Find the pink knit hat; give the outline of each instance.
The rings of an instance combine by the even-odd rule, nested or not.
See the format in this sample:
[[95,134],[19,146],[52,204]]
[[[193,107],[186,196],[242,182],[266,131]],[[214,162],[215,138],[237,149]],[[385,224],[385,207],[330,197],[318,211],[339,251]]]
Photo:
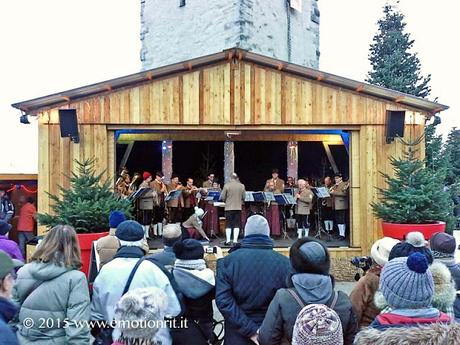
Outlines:
[[343,345],[343,332],[340,318],[335,311],[324,305],[318,304],[311,304],[303,308],[298,315],[294,327],[293,332],[292,345]]

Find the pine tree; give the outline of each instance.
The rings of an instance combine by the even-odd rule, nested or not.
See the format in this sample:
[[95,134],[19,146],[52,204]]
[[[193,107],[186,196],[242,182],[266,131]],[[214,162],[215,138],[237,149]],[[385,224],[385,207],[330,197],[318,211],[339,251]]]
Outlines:
[[450,166],[449,176],[449,180],[453,183],[460,183],[460,129],[453,127],[449,133],[445,146],[445,156],[446,156]]
[[371,204],[375,215],[387,222],[396,223],[408,223],[413,224],[428,223],[436,221],[445,221],[448,225],[448,229],[451,229],[453,225],[451,212],[452,208],[452,200],[448,197],[444,191],[444,184],[446,169],[441,169],[434,171],[427,167],[424,160],[417,159],[415,147],[419,142],[405,143],[406,149],[402,158],[391,158],[391,164],[394,170],[394,176],[390,176],[382,173],[387,184],[387,189],[377,188],[382,201]]
[[95,169],[95,158],[80,162],[76,161],[78,168],[78,173],[72,173],[70,177],[70,188],[68,189],[58,186],[60,196],[54,195],[47,193],[53,202],[52,210],[54,214],[39,214],[38,219],[40,224],[52,227],[59,224],[65,224],[73,226],[78,233],[94,233],[106,231],[109,227],[108,221],[108,217],[111,211],[116,210],[121,210],[129,217],[132,207],[130,202],[119,198],[111,189],[111,182],[108,180],[102,182],[102,176],[104,172],[96,174]]
[[389,3],[383,7],[384,16],[378,22],[378,32],[373,38],[373,42],[370,47],[369,59],[373,70],[368,74],[367,82],[405,93],[424,98],[428,96],[431,90],[429,86],[431,75],[425,77],[421,75],[421,64],[417,54],[411,52],[414,43],[409,34],[404,31],[406,25],[403,14],[396,10]]
[[435,171],[441,168],[445,168],[447,164],[448,160],[446,156],[443,151],[444,147],[442,137],[442,135],[436,135],[436,125],[430,124],[425,126],[425,152],[426,166],[432,170]]

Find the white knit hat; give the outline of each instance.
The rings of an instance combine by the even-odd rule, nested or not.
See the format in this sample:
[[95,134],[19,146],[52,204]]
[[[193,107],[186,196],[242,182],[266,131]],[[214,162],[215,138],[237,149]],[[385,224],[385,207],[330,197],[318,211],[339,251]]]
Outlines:
[[121,336],[122,339],[129,339],[150,340],[155,339],[155,335],[162,326],[162,322],[164,319],[168,301],[166,293],[162,290],[155,287],[149,288],[139,288],[128,291],[118,302],[115,308],[115,320],[120,322]]
[[388,261],[389,255],[392,249],[396,244],[400,242],[399,240],[389,237],[384,237],[384,238],[377,240],[373,245],[371,249],[371,257],[373,258],[374,262],[383,267]]

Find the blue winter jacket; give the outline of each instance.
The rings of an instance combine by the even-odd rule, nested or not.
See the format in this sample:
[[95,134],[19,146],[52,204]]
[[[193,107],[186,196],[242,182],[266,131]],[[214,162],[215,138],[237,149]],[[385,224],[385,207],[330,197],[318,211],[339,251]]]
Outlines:
[[216,303],[225,320],[225,343],[234,345],[247,344],[252,344],[249,338],[256,333],[263,320],[270,303],[278,289],[286,287],[286,279],[290,271],[290,264],[288,258],[274,251],[272,241],[269,237],[261,235],[251,235],[245,237],[239,247],[230,254],[217,262],[216,297]]

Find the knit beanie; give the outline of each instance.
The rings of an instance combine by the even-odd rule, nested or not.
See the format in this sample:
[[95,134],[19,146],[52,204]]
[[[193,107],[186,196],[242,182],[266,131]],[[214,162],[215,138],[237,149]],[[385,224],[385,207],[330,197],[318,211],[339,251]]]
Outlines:
[[388,261],[389,256],[391,249],[400,241],[390,237],[384,237],[384,238],[377,240],[373,245],[371,249],[371,256],[375,263],[381,266],[384,266]]
[[121,223],[127,219],[122,211],[115,210],[117,211],[112,211],[109,216],[109,227],[115,229]]
[[121,297],[115,308],[114,315],[115,320],[119,322],[119,327],[121,331],[120,339],[125,340],[131,339],[146,340],[150,340],[154,339],[157,332],[162,326],[168,301],[166,293],[158,287],[151,287],[149,288],[139,288],[131,290]]
[[144,230],[141,224],[136,221],[132,220],[126,220],[119,224],[116,230],[115,235],[120,241],[134,242],[142,240],[144,237]]
[[405,238],[405,242],[409,243],[415,247],[426,247],[426,242],[424,236],[421,232],[415,231],[414,231],[406,234]]
[[336,312],[325,305],[317,304],[310,304],[303,308],[297,316],[293,330],[292,345],[343,345],[343,332],[340,318]]
[[297,273],[311,273],[316,274],[329,275],[330,267],[330,256],[326,246],[321,241],[311,238],[298,239],[291,247],[290,252],[290,261],[292,266]]
[[0,220],[0,235],[5,235],[10,231],[12,227],[9,223],[2,220]]
[[150,172],[148,172],[144,171],[142,177],[143,175],[143,180],[145,180],[152,176]]
[[434,290],[434,284],[432,275],[428,268],[428,262],[426,256],[420,253],[415,252],[406,257],[396,258],[388,262],[383,268],[380,278],[380,289],[389,306],[395,309],[417,309],[431,306]]
[[455,238],[451,235],[443,232],[440,232],[433,235],[430,240],[430,246],[432,251],[435,258],[449,258],[449,257],[453,258],[455,255],[456,246],[456,242]]
[[185,239],[185,240],[174,243],[173,250],[177,259],[186,260],[192,260],[203,259],[204,255],[204,249],[202,245],[198,240],[192,239]]
[[253,215],[248,218],[244,229],[244,236],[254,235],[256,234],[261,235],[270,236],[270,227],[269,229],[268,221],[263,216],[259,215]]
[[195,215],[200,218],[204,215],[204,210],[202,208],[196,207],[195,206],[194,211]]
[[162,238],[164,245],[171,247],[177,242],[181,240],[182,238],[182,232],[179,224],[174,223],[170,224],[164,225]]
[[431,265],[433,262],[433,257],[432,253],[430,249],[424,246],[420,247],[415,247],[411,244],[407,242],[400,242],[395,245],[390,252],[389,257],[390,262],[393,258],[403,257],[407,257],[412,253],[420,253],[424,255],[427,259],[428,263]]

